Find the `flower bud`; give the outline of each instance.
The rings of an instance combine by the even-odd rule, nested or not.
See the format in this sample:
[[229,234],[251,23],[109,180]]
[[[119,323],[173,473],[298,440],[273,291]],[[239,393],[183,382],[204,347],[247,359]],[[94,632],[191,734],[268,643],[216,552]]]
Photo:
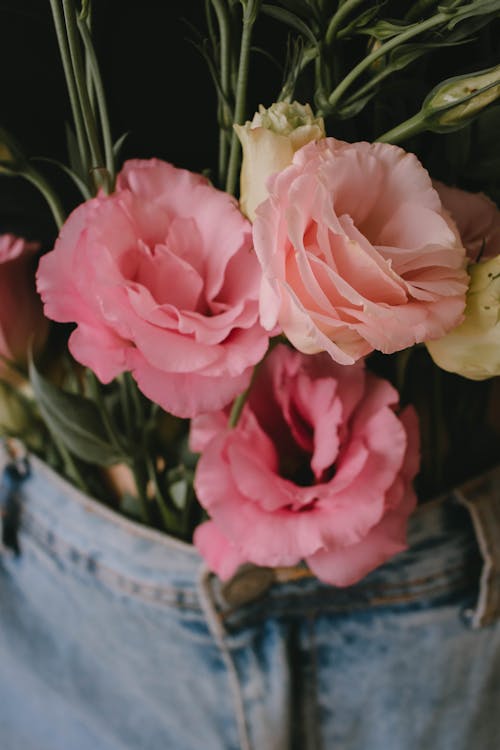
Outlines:
[[36,258],[39,245],[9,234],[0,235],[0,357],[25,365],[29,348],[35,353],[41,350],[47,338],[49,324],[43,313],[42,303],[36,291],[35,284]]
[[0,127],[0,175],[7,175],[19,172],[25,164],[25,159],[19,147],[8,133]]
[[422,107],[422,111],[429,128],[436,132],[444,132],[461,126],[477,115],[486,107],[500,97],[500,65],[472,74],[450,78],[435,87],[426,98]]
[[[23,387],[17,388],[5,377],[6,373],[4,368],[0,382],[0,433],[3,435],[9,435],[22,436],[29,431],[32,423],[32,415],[29,406],[29,401],[25,393]],[[19,375],[16,382],[21,383]]]
[[5,164],[13,161],[13,156],[9,149],[4,143],[0,142],[0,174],[7,172]]
[[469,266],[470,281],[465,312],[465,320],[456,328],[439,340],[426,342],[428,350],[435,363],[443,369],[473,380],[482,380],[500,375],[500,255]]
[[240,181],[240,204],[242,212],[253,222],[255,216],[255,208],[268,197],[266,182],[271,175],[284,169],[291,163],[295,152],[307,143],[325,137],[324,123],[321,117],[316,118],[308,104],[277,102],[267,109],[260,105],[251,122],[247,121],[244,125],[233,125],[243,147],[243,158]]

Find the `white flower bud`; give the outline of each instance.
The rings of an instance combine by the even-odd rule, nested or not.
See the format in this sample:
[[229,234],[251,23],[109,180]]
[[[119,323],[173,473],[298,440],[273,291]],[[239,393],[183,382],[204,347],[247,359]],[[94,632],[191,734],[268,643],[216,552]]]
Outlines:
[[291,163],[295,152],[309,142],[326,136],[322,117],[316,118],[308,104],[277,102],[267,109],[260,105],[251,122],[234,126],[243,148],[243,158],[240,181],[240,205],[243,212],[252,222],[255,217],[255,209],[268,195],[266,186],[268,178],[275,173],[281,171]]

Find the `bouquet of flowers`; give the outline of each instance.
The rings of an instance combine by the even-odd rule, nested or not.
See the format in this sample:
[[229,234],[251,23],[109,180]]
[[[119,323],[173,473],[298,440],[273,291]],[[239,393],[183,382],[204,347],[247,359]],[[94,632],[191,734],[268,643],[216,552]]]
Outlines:
[[[213,78],[216,106],[204,115],[218,120],[218,161],[202,175],[158,159],[121,158],[127,140],[112,130],[93,32],[100,16],[89,0],[50,1],[73,120],[67,127],[67,162],[33,160],[7,129],[0,129],[0,178],[23,177],[42,192],[54,221],[54,245],[41,248],[34,237],[15,236],[3,222],[0,240],[0,427],[10,449],[18,452],[20,443],[86,492],[128,516],[196,545],[211,570],[227,580],[244,564],[271,567],[305,566],[321,580],[341,587],[354,583],[406,547],[406,522],[418,504],[497,463],[499,442],[494,423],[495,383],[500,371],[500,184],[499,180],[500,66],[494,41],[499,30],[499,0],[456,0],[372,3],[361,0],[206,0],[204,27],[188,29]],[[269,101],[262,101],[254,71],[257,64],[279,69],[280,82]]]

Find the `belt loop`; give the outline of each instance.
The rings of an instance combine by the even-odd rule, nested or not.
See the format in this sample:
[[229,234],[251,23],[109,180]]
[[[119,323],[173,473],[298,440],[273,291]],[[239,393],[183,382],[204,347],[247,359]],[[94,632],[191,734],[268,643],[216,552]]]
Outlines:
[[473,629],[489,625],[500,618],[500,466],[464,484],[455,490],[453,494],[457,501],[465,507],[470,514],[481,554],[483,559],[483,565],[479,585],[479,594],[475,609],[472,614],[471,623]]
[[252,750],[245,714],[244,702],[236,667],[226,641],[226,631],[221,613],[217,605],[215,592],[213,584],[218,580],[204,565],[200,571],[198,582],[198,590],[202,607],[209,627],[228,671],[228,675],[233,694],[240,745],[240,750]]

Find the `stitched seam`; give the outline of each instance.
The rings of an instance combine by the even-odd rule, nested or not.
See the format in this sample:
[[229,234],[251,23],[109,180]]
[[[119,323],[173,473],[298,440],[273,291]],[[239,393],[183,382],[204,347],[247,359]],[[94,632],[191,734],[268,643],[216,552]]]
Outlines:
[[[49,539],[52,532],[37,522],[34,516],[25,510],[24,515],[32,539],[51,557],[71,564],[81,572],[85,571],[105,586],[128,596],[159,605],[170,606],[177,609],[198,612],[202,611],[195,593],[187,588],[160,586],[144,583],[103,564],[99,559],[58,537],[57,544],[51,544]],[[438,580],[443,580],[464,569],[463,563],[435,574],[407,581],[403,584],[396,582],[387,582],[368,587],[358,586],[354,596],[365,597],[361,602],[354,601],[345,605],[333,602],[330,606],[326,601],[323,605],[323,611],[340,611],[353,610],[369,606],[382,606],[393,603],[411,602],[432,595],[436,592],[459,585],[453,581],[412,592],[403,593],[406,589],[424,587]],[[329,595],[329,591],[326,587],[322,592],[302,592],[296,596],[306,602],[312,597],[319,595]],[[269,603],[279,603],[291,599],[290,594],[276,592],[276,587]],[[242,608],[231,608],[221,613],[224,620]],[[399,595],[386,595],[385,591],[402,591]]]
[[52,545],[48,540],[51,532],[39,525],[30,518],[29,523],[30,539],[50,558],[63,564],[70,563],[79,574],[84,573],[107,588],[119,593],[154,604],[168,606],[181,610],[191,611],[201,613],[201,607],[198,602],[194,587],[192,591],[187,588],[177,587],[171,587],[147,584],[128,575],[123,575],[99,561],[98,557],[81,550],[75,545],[70,544],[58,538],[57,545]]
[[[307,595],[292,598],[287,603],[284,595],[279,602],[278,598],[266,602],[267,607],[265,612],[256,612],[249,616],[242,615],[245,622],[257,622],[270,616],[286,616],[290,615],[301,616],[312,613],[314,617],[326,614],[335,613],[341,614],[358,612],[372,608],[378,609],[393,605],[414,603],[445,594],[453,595],[477,583],[477,576],[464,575],[463,577],[451,582],[447,582],[413,596],[374,597],[359,601],[351,601],[344,604],[336,602],[328,603],[323,600],[311,609],[311,600],[317,598],[318,593]],[[241,610],[236,609],[220,612],[221,619],[225,621],[231,616],[237,614]],[[273,607],[273,602],[283,606]]]

